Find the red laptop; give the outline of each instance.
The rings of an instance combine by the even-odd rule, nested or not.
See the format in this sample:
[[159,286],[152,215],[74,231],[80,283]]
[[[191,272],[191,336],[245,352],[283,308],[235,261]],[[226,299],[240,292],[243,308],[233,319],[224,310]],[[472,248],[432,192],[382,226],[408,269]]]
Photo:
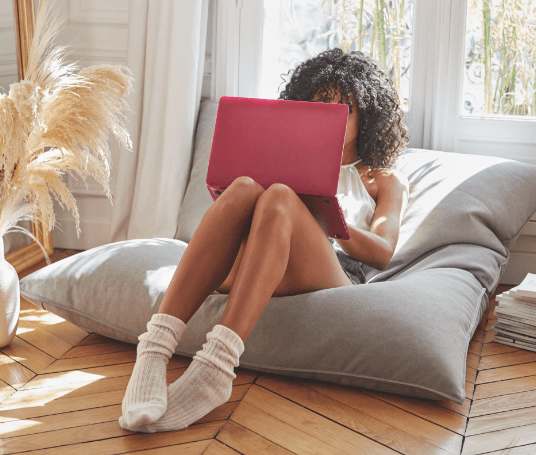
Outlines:
[[234,97],[220,97],[206,181],[208,189],[214,201],[238,176],[249,176],[266,189],[273,183],[283,183],[294,190],[329,236],[338,239],[350,239],[347,226],[336,196],[349,108],[346,104],[276,100]]

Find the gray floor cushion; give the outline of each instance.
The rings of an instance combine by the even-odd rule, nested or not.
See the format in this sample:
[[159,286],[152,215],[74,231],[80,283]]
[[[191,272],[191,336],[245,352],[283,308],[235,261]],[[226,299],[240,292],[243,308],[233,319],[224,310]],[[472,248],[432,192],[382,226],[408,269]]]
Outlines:
[[[240,366],[258,371],[323,380],[342,384],[431,399],[449,399],[463,404],[468,345],[508,259],[508,251],[524,225],[536,210],[536,166],[496,158],[409,149],[396,166],[409,178],[411,190],[409,205],[403,219],[399,243],[391,264],[383,273],[367,268],[368,284],[326,290],[294,296],[272,298],[246,343]],[[120,242],[99,247],[68,258],[37,271],[21,280],[21,295],[87,330],[134,344],[153,314],[157,312],[164,294],[188,242],[176,239],[150,239]],[[188,324],[175,353],[192,357],[206,340],[206,335],[221,318],[229,296],[213,293],[204,303]],[[194,230],[208,206],[196,205],[186,199],[189,213],[181,214]],[[212,201],[201,177],[196,181],[193,170],[188,191],[202,201],[201,191]],[[197,150],[193,168],[204,166],[201,156],[207,152]]]
[[[468,343],[487,305],[484,290],[470,272],[454,268],[439,268],[410,273],[387,282],[331,289],[293,296],[272,298],[246,343],[240,366],[259,371],[318,379],[356,386],[434,399],[450,399],[461,403],[464,398],[465,365]],[[21,294],[29,300],[87,330],[125,342],[135,343],[153,314],[157,312],[166,289],[187,244],[172,238],[120,242],[95,248],[65,259],[42,269],[21,280]],[[176,350],[177,354],[193,357],[206,341],[206,334],[221,320],[228,295],[212,294],[190,321]]]

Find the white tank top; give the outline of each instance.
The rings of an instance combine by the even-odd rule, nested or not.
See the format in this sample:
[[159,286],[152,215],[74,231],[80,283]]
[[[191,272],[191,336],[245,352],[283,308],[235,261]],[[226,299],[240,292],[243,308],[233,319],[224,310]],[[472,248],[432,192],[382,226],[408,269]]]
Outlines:
[[376,201],[370,196],[363,183],[359,173],[355,166],[361,159],[353,163],[345,165],[341,165],[337,191],[337,198],[346,221],[351,226],[369,231],[376,206]]

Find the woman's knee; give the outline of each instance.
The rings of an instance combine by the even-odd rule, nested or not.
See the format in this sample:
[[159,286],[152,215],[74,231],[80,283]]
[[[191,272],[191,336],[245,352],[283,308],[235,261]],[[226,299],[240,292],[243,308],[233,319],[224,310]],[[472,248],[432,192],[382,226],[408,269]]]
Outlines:
[[261,211],[266,213],[270,216],[275,216],[279,214],[283,215],[287,218],[291,212],[292,214],[292,208],[296,198],[298,198],[294,191],[286,185],[279,183],[273,183],[268,189],[264,191],[258,199],[255,209],[256,211]]
[[254,204],[261,194],[265,191],[263,187],[250,177],[246,176],[240,176],[235,179],[223,192],[220,198],[224,196],[223,200],[230,202],[237,202]]
[[261,195],[265,191],[263,187],[252,178],[248,176],[240,176],[235,179],[227,189],[228,190],[231,188],[241,194],[249,193]]

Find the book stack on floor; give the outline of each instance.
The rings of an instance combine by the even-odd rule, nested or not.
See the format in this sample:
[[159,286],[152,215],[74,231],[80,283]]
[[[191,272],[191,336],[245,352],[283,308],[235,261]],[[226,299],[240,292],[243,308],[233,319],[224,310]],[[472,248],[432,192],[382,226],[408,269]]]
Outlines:
[[495,342],[520,348],[536,352],[536,275],[529,273],[522,283],[508,291],[496,296],[498,304],[493,312],[498,319],[492,329],[497,331],[495,338]]

